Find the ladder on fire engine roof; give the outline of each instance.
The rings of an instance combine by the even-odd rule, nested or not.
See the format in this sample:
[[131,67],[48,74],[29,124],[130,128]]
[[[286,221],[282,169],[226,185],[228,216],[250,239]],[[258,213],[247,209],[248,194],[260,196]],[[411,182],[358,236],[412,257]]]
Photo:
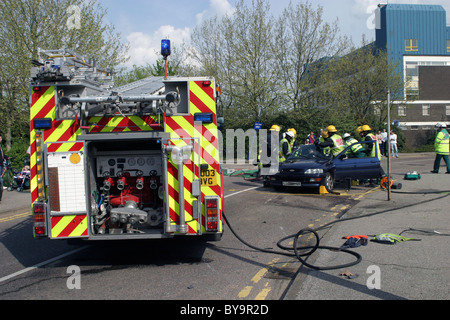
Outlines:
[[163,84],[164,77],[157,77],[152,76],[145,78],[125,85],[111,89],[111,91],[120,93],[126,95],[131,95],[133,96],[150,94],[150,95],[154,94],[158,92],[164,88],[164,82]]

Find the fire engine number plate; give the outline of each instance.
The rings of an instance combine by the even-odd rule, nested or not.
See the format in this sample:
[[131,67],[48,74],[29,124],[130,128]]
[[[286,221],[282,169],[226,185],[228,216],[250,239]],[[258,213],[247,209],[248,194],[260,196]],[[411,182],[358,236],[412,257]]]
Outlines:
[[210,169],[206,170],[202,170],[201,173],[201,185],[204,186],[213,186],[217,185],[217,174],[215,170],[213,169]]

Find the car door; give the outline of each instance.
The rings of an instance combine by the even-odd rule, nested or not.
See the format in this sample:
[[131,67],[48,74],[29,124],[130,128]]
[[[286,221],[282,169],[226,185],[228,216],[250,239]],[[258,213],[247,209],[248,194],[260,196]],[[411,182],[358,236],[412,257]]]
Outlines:
[[375,157],[368,157],[358,158],[348,157],[344,154],[347,148],[333,160],[336,167],[336,172],[335,176],[336,180],[342,180],[347,178],[356,179],[365,179],[376,178],[380,177],[380,168],[381,164],[377,156]]

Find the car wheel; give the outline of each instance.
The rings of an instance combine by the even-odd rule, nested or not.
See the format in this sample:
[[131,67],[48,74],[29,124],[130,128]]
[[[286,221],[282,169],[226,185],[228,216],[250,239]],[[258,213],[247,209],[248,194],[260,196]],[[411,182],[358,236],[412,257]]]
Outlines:
[[328,192],[332,192],[334,188],[334,178],[332,174],[331,173],[327,173],[324,180],[324,185]]

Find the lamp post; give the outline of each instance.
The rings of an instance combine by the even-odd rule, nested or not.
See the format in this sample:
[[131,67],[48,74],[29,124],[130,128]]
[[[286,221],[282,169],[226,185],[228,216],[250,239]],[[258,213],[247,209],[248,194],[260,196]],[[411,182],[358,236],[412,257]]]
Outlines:
[[390,89],[388,89],[387,95],[387,147],[388,151],[387,156],[388,154],[387,165],[387,173],[388,179],[387,183],[388,199],[386,200],[390,201],[391,195],[391,166],[390,162],[391,156],[391,152],[390,131],[390,100],[391,98],[390,93]]

